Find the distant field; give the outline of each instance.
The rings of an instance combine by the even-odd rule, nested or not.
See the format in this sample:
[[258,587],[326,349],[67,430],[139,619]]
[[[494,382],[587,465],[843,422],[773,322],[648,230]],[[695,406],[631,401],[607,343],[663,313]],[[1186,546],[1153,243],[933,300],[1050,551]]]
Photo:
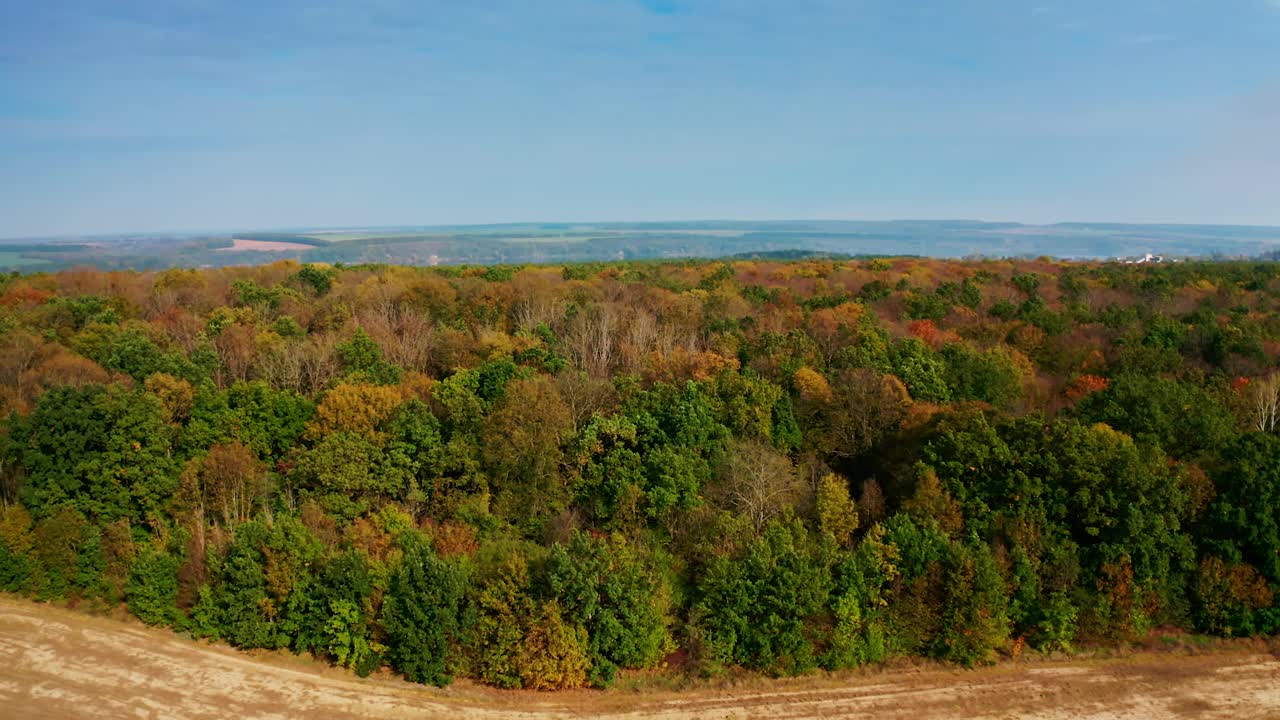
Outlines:
[[606,238],[599,236],[581,236],[573,235],[569,236],[551,235],[499,238],[500,242],[512,244],[524,244],[531,243],[554,244],[579,243],[598,240]]
[[47,265],[52,264],[50,260],[43,258],[24,257],[22,253],[10,251],[0,251],[0,267],[9,268],[28,269],[32,269],[42,265]]
[[516,244],[539,243],[557,244],[568,243],[578,243],[620,237],[615,234],[574,234],[570,235],[552,234],[537,234],[510,236],[500,233],[477,232],[473,233],[444,233],[424,232],[422,233],[322,233],[312,234],[305,237],[332,245],[365,243],[376,244],[403,243],[473,239]]
[[[367,240],[407,236],[402,232],[384,232],[380,233],[358,232],[318,232],[316,233],[308,233],[306,237],[329,243],[334,243]],[[422,237],[433,236],[434,234],[423,233]]]
[[626,230],[627,234],[693,234],[701,236],[714,237],[742,237],[750,231],[742,230],[706,230],[695,228],[683,228],[675,227],[668,229],[636,229]]
[[234,238],[232,247],[218,248],[217,252],[244,251],[278,252],[289,251],[306,251],[311,249],[315,246],[295,242],[254,240],[239,238]]

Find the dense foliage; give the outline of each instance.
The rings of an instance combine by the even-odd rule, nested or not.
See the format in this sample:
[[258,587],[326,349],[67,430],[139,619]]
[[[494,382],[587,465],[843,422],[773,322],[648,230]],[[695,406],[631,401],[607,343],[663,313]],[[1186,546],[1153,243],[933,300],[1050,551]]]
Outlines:
[[413,681],[440,684],[465,675],[499,686],[547,689],[612,683],[620,671],[678,665],[689,671],[793,674],[917,654],[971,666],[1026,647],[1043,652],[1137,640],[1156,627],[1233,636],[1280,632],[1280,379],[1280,265],[1232,263],[1156,265],[822,259],[797,262],[688,262],[480,268],[332,267],[284,262],[264,267],[153,272],[74,271],[0,278],[0,589],[99,609],[123,603],[141,620],[241,646],[313,653],[364,675],[386,665]]

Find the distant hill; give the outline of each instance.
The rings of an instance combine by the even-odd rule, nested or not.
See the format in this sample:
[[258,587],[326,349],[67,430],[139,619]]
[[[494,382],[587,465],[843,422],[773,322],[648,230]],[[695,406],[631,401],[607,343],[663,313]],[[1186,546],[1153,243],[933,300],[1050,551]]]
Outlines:
[[18,238],[0,241],[0,270],[54,270],[80,265],[111,269],[260,264],[283,258],[325,263],[468,264],[554,263],[669,258],[856,256],[1002,257],[1109,258],[1142,257],[1148,253],[1169,258],[1197,257],[1252,258],[1280,252],[1280,227],[1095,223],[1041,225],[963,220],[851,221],[827,220],[742,221],[714,220],[683,222],[601,223],[568,222],[374,228],[301,228],[202,234],[144,234],[65,238]]

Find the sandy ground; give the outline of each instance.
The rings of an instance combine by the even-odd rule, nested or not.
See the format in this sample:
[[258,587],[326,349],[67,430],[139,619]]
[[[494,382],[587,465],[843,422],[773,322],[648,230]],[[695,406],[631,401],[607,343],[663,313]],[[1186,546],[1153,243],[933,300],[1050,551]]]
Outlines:
[[695,718],[1033,718],[1037,719],[1218,718],[1280,718],[1280,659],[1244,649],[1195,656],[1142,654],[1118,660],[1012,663],[980,670],[911,670],[773,681],[755,680],[747,687],[682,691],[582,691],[548,694],[498,691],[463,682],[442,690],[404,683],[387,674],[365,679],[301,658],[275,653],[253,655],[186,639],[171,632],[0,596],[0,717],[7,718],[530,718],[597,717],[676,720]]
[[307,244],[283,241],[264,241],[235,238],[231,247],[219,248],[218,251],[251,251],[278,252],[300,250],[310,250],[315,248]]

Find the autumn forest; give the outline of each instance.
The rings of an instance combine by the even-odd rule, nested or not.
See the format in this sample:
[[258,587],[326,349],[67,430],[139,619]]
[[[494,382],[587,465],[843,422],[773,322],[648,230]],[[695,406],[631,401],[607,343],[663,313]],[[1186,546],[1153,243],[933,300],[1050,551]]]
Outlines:
[[85,270],[0,277],[0,589],[97,613],[123,606],[143,622],[234,646],[308,653],[363,675],[388,671],[438,686],[462,676],[502,688],[606,687],[636,670],[702,677],[744,672],[783,676],[918,656],[971,667],[1017,653],[1057,653],[1137,642],[1157,630],[1230,637],[1280,633],[1280,263],[1127,264],[900,259],[773,261],[670,261],[442,268],[297,264],[149,272]]

